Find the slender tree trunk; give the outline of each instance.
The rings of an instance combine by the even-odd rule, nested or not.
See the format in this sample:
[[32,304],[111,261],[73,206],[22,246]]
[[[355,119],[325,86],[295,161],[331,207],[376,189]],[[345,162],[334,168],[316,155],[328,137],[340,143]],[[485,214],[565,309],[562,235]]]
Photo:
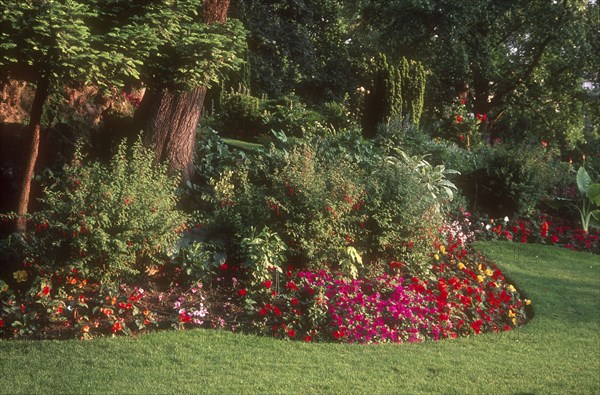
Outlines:
[[[192,174],[193,168],[196,129],[200,120],[207,89],[207,86],[200,86],[186,92],[172,92],[167,89],[162,89],[158,91],[146,91],[136,115],[136,124],[144,130],[144,143],[153,148],[159,161],[166,160],[171,170],[178,170],[182,171],[183,180],[187,182]],[[203,5],[202,15],[204,23],[225,23],[230,0],[204,0]]]
[[31,132],[32,137],[27,165],[23,177],[17,214],[18,214],[15,231],[22,233],[26,231],[27,223],[25,216],[28,212],[28,208],[31,188],[31,184],[38,155],[40,140],[41,119],[44,105],[48,95],[49,81],[48,75],[41,77],[38,82],[30,115],[29,129]]

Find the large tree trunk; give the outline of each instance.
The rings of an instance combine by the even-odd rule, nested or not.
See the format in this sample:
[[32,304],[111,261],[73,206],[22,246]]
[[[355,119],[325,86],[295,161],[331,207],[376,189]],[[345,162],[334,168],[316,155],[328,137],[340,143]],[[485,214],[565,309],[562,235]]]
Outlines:
[[30,120],[29,127],[32,137],[27,165],[23,176],[17,214],[18,214],[15,231],[22,233],[25,232],[27,226],[26,215],[28,212],[31,184],[38,155],[40,140],[41,118],[44,104],[48,96],[49,80],[49,76],[44,76],[39,79],[34,98],[30,115]]
[[[144,143],[153,148],[159,161],[167,160],[170,170],[182,170],[183,181],[188,181],[193,171],[193,165],[196,131],[200,118],[207,90],[207,86],[200,86],[190,91],[184,92],[172,92],[165,88],[158,91],[146,91],[136,115],[136,124],[144,130]],[[226,21],[230,0],[204,0],[202,14],[204,23],[222,23]]]
[[181,170],[184,181],[189,179],[193,171],[193,160],[196,128],[199,122],[207,88],[202,86],[187,92],[171,92],[166,89],[155,92],[146,92],[144,99],[149,95],[150,103],[146,114],[146,120],[144,124],[144,143],[154,149],[157,161],[166,161],[171,170]]

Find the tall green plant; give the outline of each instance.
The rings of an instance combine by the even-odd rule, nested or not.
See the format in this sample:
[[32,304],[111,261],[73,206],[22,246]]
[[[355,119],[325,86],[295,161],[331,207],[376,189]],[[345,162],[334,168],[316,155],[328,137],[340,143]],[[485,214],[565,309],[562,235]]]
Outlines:
[[577,186],[581,196],[581,205],[576,207],[580,214],[581,222],[583,230],[587,232],[591,224],[598,223],[600,220],[600,209],[595,209],[592,207],[600,207],[600,183],[593,183],[591,178],[583,166],[578,169],[576,178]]
[[426,75],[426,69],[418,62],[402,58],[397,67],[389,63],[387,57],[380,53],[373,63],[373,82],[372,89],[366,100],[363,123],[366,135],[373,137],[377,130],[379,124],[386,122],[391,118],[407,118],[413,125],[418,125],[423,109]]

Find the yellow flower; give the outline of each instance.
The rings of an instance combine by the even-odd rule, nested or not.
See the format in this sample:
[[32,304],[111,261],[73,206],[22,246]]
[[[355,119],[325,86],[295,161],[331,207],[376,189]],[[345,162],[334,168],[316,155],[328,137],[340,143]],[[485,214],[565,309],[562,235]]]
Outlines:
[[439,249],[439,250],[442,254],[446,254],[446,252],[445,245],[441,245]]
[[482,264],[479,264],[478,267],[478,269],[481,273],[482,270],[482,266],[483,268]]
[[483,276],[479,275],[478,274],[477,278],[480,283],[482,283],[484,279]]
[[21,270],[13,273],[13,276],[17,282],[24,282],[26,281],[28,276],[26,271],[25,270]]
[[439,260],[439,256],[437,253],[435,254],[434,255],[435,260]]
[[531,304],[531,300],[527,299],[524,300],[524,301],[526,305],[530,305]]
[[464,269],[465,267],[465,265],[461,262],[459,262],[458,267],[460,270]]
[[513,285],[508,285],[507,288],[509,291],[514,293],[515,291],[516,293],[516,290]]
[[516,320],[517,322],[516,318],[512,318],[512,323],[515,324],[516,324]]
[[508,316],[510,317],[514,317],[517,315],[511,310],[508,311]]
[[487,268],[484,273],[489,277],[491,277],[493,275],[493,271],[488,268]]

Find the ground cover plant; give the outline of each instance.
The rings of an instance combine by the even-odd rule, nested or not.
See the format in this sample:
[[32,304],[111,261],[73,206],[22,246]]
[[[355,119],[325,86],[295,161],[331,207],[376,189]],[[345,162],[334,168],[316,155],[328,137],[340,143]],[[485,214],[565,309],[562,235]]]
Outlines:
[[483,393],[597,393],[600,388],[597,372],[600,367],[600,359],[596,352],[599,336],[600,265],[595,255],[547,246],[505,242],[485,242],[477,247],[494,260],[520,289],[526,289],[536,315],[527,325],[513,331],[433,342],[377,345],[283,342],[272,338],[203,329],[154,333],[137,338],[98,339],[91,342],[71,341],[0,341],[0,390],[12,393],[113,393],[132,392],[155,393],[175,392],[230,393],[294,393],[299,392],[322,393]]

